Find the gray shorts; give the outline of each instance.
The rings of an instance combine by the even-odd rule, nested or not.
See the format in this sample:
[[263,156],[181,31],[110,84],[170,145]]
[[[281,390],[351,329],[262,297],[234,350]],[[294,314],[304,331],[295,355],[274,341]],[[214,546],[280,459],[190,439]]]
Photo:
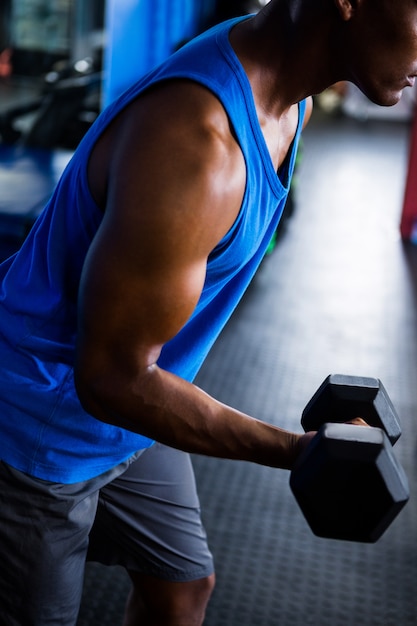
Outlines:
[[201,518],[193,471],[188,454],[157,444],[135,457],[95,479],[70,485],[57,484],[32,478],[0,462],[0,626],[46,625],[74,626],[81,598],[85,560],[93,560],[109,565],[117,564],[136,571],[171,581],[184,582],[205,577],[213,572],[213,564]]

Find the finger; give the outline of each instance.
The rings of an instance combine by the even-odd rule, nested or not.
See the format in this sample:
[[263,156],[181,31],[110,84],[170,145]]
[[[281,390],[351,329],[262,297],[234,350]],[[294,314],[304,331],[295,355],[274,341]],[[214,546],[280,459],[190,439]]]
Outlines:
[[369,427],[369,425],[366,421],[359,417],[357,417],[350,420],[347,422],[345,423],[349,424]]

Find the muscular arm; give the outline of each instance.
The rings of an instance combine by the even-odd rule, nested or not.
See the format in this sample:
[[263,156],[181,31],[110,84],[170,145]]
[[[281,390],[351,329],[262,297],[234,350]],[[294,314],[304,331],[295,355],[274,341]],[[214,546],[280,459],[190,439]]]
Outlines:
[[[296,456],[299,436],[259,421],[217,401],[195,386],[158,367],[157,362],[162,346],[180,330],[193,312],[202,291],[208,255],[234,222],[239,210],[245,187],[245,168],[242,155],[229,129],[227,117],[217,100],[202,88],[191,84],[174,84],[152,93],[131,105],[92,156],[89,173],[93,194],[105,197],[104,218],[86,260],[80,287],[79,328],[75,373],[78,394],[85,409],[100,420],[143,434],[168,445],[192,452],[227,458],[240,459],[283,468],[291,467]],[[107,167],[108,176],[105,194],[97,181],[103,166]]]

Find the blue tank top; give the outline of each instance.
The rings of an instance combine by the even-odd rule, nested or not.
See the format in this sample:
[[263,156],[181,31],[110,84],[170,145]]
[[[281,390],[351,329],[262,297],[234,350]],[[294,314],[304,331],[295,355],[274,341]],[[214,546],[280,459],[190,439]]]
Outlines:
[[279,221],[287,196],[305,109],[305,102],[299,103],[299,120],[296,136],[279,177],[274,168],[258,120],[249,82],[229,42],[228,33],[237,20],[231,20],[212,29],[188,44],[135,84],[102,112],[97,121],[83,139],[63,174],[53,195],[18,253],[0,265],[0,347],[1,365],[0,388],[0,458],[22,471],[46,480],[70,483],[84,480],[99,474],[153,443],[150,439],[118,427],[103,423],[85,412],[79,403],[74,385],[73,365],[77,318],[77,292],[84,259],[102,219],[102,213],[90,194],[86,173],[88,159],[96,140],[111,121],[129,102],[152,83],[172,78],[186,78],[204,85],[216,95],[227,112],[244,156],[247,172],[247,184],[240,212],[232,228],[209,256],[205,284],[194,314],[178,335],[164,346],[158,362],[160,367],[192,381],[217,337],[237,305],[261,261]]

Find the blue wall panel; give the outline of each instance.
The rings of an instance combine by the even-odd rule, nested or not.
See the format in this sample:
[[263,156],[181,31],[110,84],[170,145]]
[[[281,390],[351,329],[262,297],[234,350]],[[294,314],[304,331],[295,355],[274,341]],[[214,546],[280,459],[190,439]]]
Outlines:
[[138,78],[161,62],[175,50],[179,45],[199,32],[214,14],[215,0],[107,0],[106,9],[106,49],[104,57],[105,76],[103,94],[104,105],[108,104]]

